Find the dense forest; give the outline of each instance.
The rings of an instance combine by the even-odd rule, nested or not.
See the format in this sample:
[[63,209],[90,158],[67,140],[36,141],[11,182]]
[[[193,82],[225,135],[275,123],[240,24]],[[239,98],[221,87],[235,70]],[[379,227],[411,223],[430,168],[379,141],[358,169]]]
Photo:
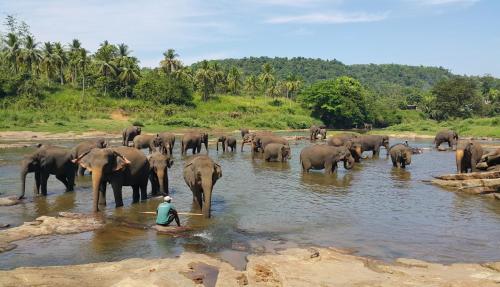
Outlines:
[[[107,99],[127,99],[139,101],[145,106],[163,107],[163,116],[168,117],[180,113],[188,113],[196,107],[195,98],[199,98],[202,102],[219,101],[222,97],[235,96],[251,99],[260,98],[259,105],[280,106],[288,102],[288,115],[298,114],[296,120],[285,120],[287,127],[306,127],[310,121],[305,121],[301,111],[293,111],[292,106],[308,110],[312,116],[330,127],[345,128],[358,127],[365,123],[372,123],[379,128],[401,123],[403,119],[402,111],[410,105],[419,109],[422,117],[439,121],[457,118],[496,116],[500,115],[500,79],[489,76],[473,77],[454,75],[443,68],[391,64],[383,65],[346,65],[336,60],[297,58],[275,58],[259,57],[204,61],[188,66],[184,65],[174,49],[167,49],[157,67],[141,69],[139,61],[125,43],[115,44],[104,40],[95,52],[89,52],[77,38],[66,44],[58,42],[37,42],[28,25],[12,16],[7,16],[0,34],[0,105],[4,111],[9,110],[12,117],[12,110],[44,109],[49,112],[51,106],[47,104],[47,96],[68,88],[80,94],[80,101],[64,104],[83,107],[84,101]],[[232,114],[259,110],[255,107],[236,107]],[[187,119],[176,122],[187,123]],[[275,125],[283,127],[282,122]]]

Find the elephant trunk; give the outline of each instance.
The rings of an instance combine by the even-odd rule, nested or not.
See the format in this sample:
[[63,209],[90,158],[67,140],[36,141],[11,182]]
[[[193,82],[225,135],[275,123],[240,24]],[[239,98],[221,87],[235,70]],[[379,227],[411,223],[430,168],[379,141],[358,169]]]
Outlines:
[[169,191],[168,190],[168,177],[167,172],[161,169],[158,169],[157,171],[157,175],[160,189],[160,193],[164,195],[168,195]]
[[19,199],[20,199],[24,198],[25,194],[25,188],[26,178],[28,171],[28,165],[24,166],[23,167],[20,174],[21,179],[22,183],[21,188],[21,195],[20,193]]
[[96,169],[92,170],[92,178],[93,198],[93,212],[97,212],[99,211],[98,207],[100,191],[100,187],[102,179],[102,170],[94,170]]
[[211,216],[211,203],[212,189],[213,187],[211,178],[211,176],[209,180],[204,180],[202,184],[203,194],[202,212],[205,218],[210,218]]
[[353,157],[351,156],[347,156],[349,157],[344,158],[344,168],[348,170],[352,169],[354,165],[355,161]]
[[456,161],[457,173],[461,173],[462,171],[462,162],[464,155],[464,150],[462,149],[457,149],[456,152]]

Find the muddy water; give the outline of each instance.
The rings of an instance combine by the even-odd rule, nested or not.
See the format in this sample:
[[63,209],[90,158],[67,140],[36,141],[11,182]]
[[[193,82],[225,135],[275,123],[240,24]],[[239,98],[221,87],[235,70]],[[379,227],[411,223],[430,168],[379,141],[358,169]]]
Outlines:
[[[440,262],[455,262],[459,261],[480,262],[500,259],[500,203],[480,197],[449,192],[423,182],[438,174],[454,172],[454,153],[427,150],[421,155],[415,155],[411,165],[405,170],[394,169],[382,150],[380,159],[367,159],[350,171],[346,171],[341,167],[336,175],[326,176],[320,172],[302,175],[299,163],[300,150],[311,143],[299,141],[292,144],[292,160],[288,164],[264,162],[260,159],[252,159],[250,151],[223,154],[210,147],[210,154],[223,167],[223,176],[216,184],[213,199],[213,218],[209,221],[196,216],[181,216],[182,224],[193,227],[194,231],[185,236],[175,237],[160,235],[141,227],[154,224],[154,216],[141,214],[140,211],[154,211],[161,199],[151,199],[143,203],[131,205],[131,189],[124,188],[124,208],[115,209],[112,193],[108,191],[107,224],[103,230],[72,235],[33,238],[17,242],[18,248],[0,255],[0,268],[8,269],[20,266],[58,265],[117,260],[133,257],[145,258],[176,255],[184,251],[212,253],[243,268],[245,252],[259,252],[271,248],[291,246],[295,244],[331,246],[356,249],[360,254],[388,260],[400,257],[408,257]],[[54,215],[61,211],[91,212],[91,199],[90,176],[78,178],[75,192],[64,193],[63,185],[52,176],[49,181],[49,197],[32,198],[33,175],[29,175],[27,185],[28,200],[20,205],[0,208],[0,223],[9,223],[14,226],[42,215]],[[19,163],[23,155],[33,150],[29,148],[0,149],[0,196],[19,194]],[[174,204],[179,212],[191,212],[192,195],[182,179],[183,159],[176,145],[170,184]],[[411,146],[431,147],[430,141],[410,141]],[[72,146],[76,142],[58,141],[59,145]],[[403,141],[391,138],[391,143]]]

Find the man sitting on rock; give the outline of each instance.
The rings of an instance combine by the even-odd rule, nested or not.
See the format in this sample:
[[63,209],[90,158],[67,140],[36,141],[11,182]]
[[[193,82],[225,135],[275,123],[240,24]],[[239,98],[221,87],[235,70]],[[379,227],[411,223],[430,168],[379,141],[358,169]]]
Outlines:
[[164,202],[158,205],[157,212],[156,224],[159,225],[163,226],[167,226],[175,219],[176,222],[179,227],[180,223],[179,218],[177,212],[174,207],[171,203],[171,197],[169,196],[165,196],[164,198]]

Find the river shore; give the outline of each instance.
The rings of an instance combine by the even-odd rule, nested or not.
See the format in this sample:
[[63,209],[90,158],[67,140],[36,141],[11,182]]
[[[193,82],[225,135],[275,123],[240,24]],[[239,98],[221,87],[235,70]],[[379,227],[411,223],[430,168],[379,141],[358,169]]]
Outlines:
[[247,257],[248,262],[245,270],[241,271],[235,270],[230,264],[203,254],[191,253],[184,253],[177,258],[147,259],[134,258],[116,262],[107,262],[78,265],[46,267],[23,267],[8,271],[0,271],[0,286],[182,286],[388,286],[497,286],[500,282],[500,263],[467,264],[461,263],[445,265],[410,259],[398,259],[391,264],[369,258],[356,256],[345,251],[333,248],[319,248],[313,247],[286,249],[273,254],[251,255]]

